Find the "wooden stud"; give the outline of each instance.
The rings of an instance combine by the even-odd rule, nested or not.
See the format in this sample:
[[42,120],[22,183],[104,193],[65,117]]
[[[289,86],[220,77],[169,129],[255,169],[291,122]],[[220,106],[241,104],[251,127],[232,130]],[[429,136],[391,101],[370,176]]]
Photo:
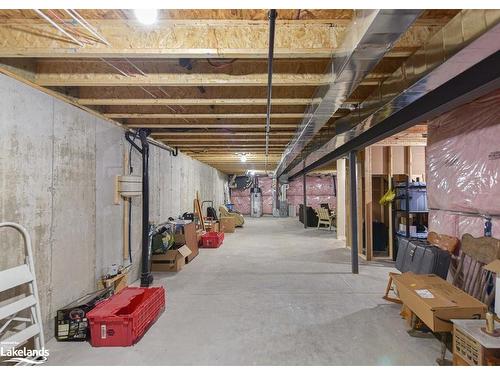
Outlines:
[[357,237],[358,241],[358,255],[365,259],[367,257],[362,253],[363,249],[363,219],[364,215],[363,202],[363,179],[362,179],[364,168],[364,157],[362,151],[358,151],[356,160],[357,178],[357,229],[358,233]]
[[336,212],[337,232],[337,238],[340,240],[346,241],[346,164],[345,159],[341,158],[336,161],[337,179],[337,208]]
[[403,173],[409,177],[410,175],[410,165],[411,154],[410,149],[408,146],[404,146],[403,149]]
[[[388,205],[389,218],[388,233],[389,242],[388,240],[389,254],[389,258],[391,259],[393,258],[394,250],[393,227],[392,212],[393,206],[391,201]],[[389,190],[393,188],[392,184],[393,174],[393,155],[392,146],[388,146],[390,147],[385,147],[386,151],[387,168],[388,188]]]
[[[122,235],[123,241],[122,239],[123,247],[123,260],[129,260],[129,233],[128,235],[129,227],[129,210],[131,209],[129,200],[124,198],[123,212]],[[123,156],[123,175],[127,175],[129,172],[129,151],[125,148]],[[118,180],[118,175],[117,178]]]

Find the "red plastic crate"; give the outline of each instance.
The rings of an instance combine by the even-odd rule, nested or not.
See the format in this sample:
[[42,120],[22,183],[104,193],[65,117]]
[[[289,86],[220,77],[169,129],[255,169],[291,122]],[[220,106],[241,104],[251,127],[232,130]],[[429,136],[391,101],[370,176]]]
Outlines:
[[87,315],[90,325],[91,344],[96,347],[105,346],[131,346],[137,342],[165,309],[165,291],[163,287],[140,288],[136,287],[127,287],[107,300],[99,304],[92,310]]
[[223,243],[224,237],[224,233],[222,232],[207,232],[206,234],[202,235],[202,247],[205,248],[217,248]]

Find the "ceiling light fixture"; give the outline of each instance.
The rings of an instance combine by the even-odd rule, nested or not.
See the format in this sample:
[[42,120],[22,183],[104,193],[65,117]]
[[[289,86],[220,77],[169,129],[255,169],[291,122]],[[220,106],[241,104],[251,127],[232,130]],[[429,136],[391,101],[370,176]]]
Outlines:
[[247,161],[248,157],[249,154],[247,153],[243,153],[238,152],[234,153],[238,156],[239,156],[241,162],[244,163]]
[[158,14],[158,10],[156,9],[134,9],[134,13],[138,21],[146,25],[150,25],[156,22],[157,20]]

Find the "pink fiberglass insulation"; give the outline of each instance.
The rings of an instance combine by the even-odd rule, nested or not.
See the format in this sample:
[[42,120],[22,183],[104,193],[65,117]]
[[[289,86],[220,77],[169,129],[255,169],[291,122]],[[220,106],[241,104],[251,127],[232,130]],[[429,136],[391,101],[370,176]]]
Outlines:
[[[434,231],[441,234],[445,234],[456,237],[460,239],[464,234],[468,233],[476,237],[480,237],[484,236],[484,229],[485,219],[480,216],[472,216],[462,215],[448,211],[438,210],[431,210],[429,216],[429,230]],[[500,218],[492,218],[492,236],[495,238],[500,238]]]
[[261,177],[258,179],[258,183],[261,190],[263,196],[272,196],[272,178],[268,177]]
[[458,237],[458,215],[449,212],[438,210],[431,210],[429,214],[429,231],[433,231],[442,234]]
[[[321,204],[328,203],[331,210],[336,208],[335,186],[334,181],[332,176],[307,176],[306,183],[306,193],[307,205],[317,209]],[[250,214],[250,190],[241,190],[231,189],[231,196],[232,202],[235,206],[235,209],[239,211],[243,214]],[[268,177],[259,177],[259,186],[262,190],[263,210],[263,214],[272,214],[272,179]],[[297,207],[296,211],[298,214],[298,206],[303,203],[303,187],[302,178],[290,182],[287,192],[287,202]]]
[[231,195],[231,200],[234,205],[234,209],[244,215],[249,215],[250,213],[250,196],[237,196]]
[[430,208],[435,209],[495,215],[500,215],[500,89],[492,93],[440,116],[429,122],[426,165],[428,197]]
[[484,235],[485,218],[479,215],[493,215],[492,224],[492,236],[500,239],[500,218],[494,216],[500,214],[500,139],[500,89],[481,98],[442,115],[431,121],[428,128],[428,144],[426,152],[426,165],[428,200],[431,209],[429,219],[429,230],[461,238],[466,232],[478,238]]

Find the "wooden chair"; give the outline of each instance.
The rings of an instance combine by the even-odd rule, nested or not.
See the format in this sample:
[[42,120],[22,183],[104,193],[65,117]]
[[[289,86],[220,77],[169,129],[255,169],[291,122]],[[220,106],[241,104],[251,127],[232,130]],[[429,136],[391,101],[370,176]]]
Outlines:
[[328,210],[328,209],[321,207],[316,209],[315,210],[316,214],[318,217],[318,223],[317,228],[320,229],[322,225],[326,225],[329,230],[335,225],[335,213],[330,214]]
[[461,289],[465,292],[489,306],[491,305],[494,297],[494,282],[492,272],[487,270],[483,269],[484,266],[496,259],[500,259],[500,240],[490,237],[485,237],[475,238],[469,234],[464,234],[461,241],[461,251],[458,260],[458,265],[451,268],[451,274],[453,278],[452,284]]

